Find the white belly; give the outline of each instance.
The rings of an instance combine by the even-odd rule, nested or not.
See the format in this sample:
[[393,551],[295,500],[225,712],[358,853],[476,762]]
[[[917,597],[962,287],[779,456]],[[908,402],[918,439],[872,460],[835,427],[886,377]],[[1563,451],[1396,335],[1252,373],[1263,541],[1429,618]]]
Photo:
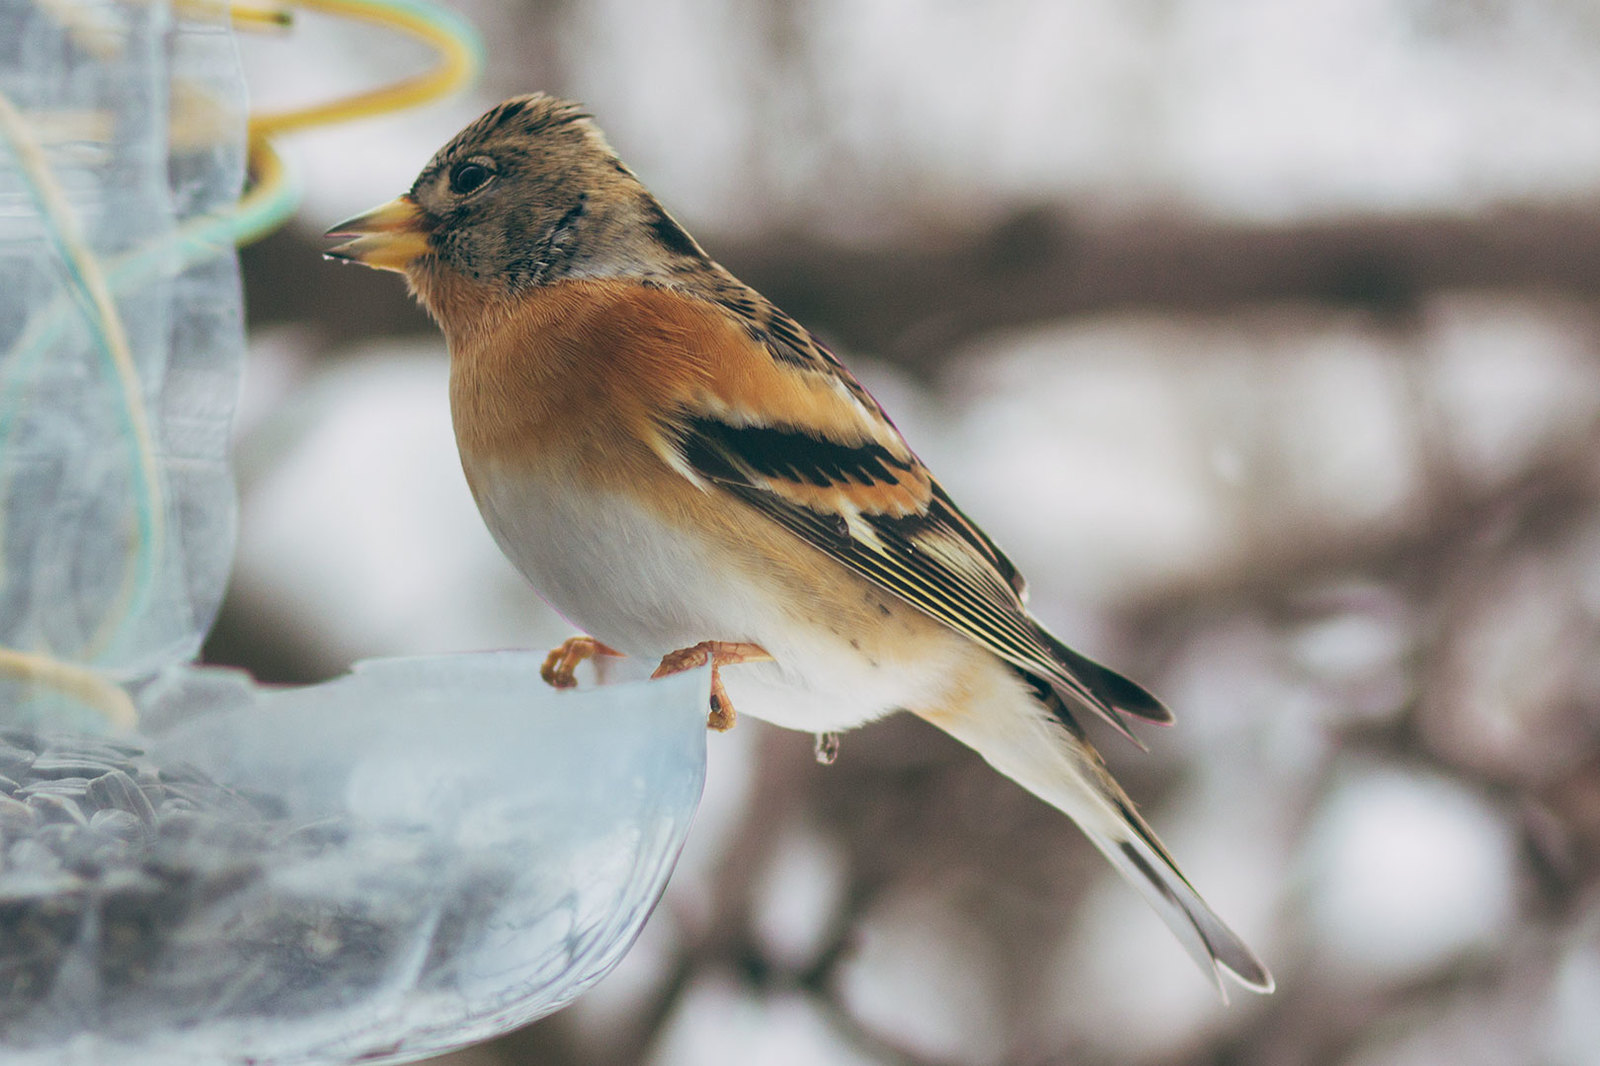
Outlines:
[[[935,704],[948,679],[924,645],[913,660],[870,659],[852,646],[851,636],[802,622],[803,612],[785,609],[752,577],[729,565],[696,538],[648,518],[632,500],[479,466],[472,474],[480,511],[500,547],[546,600],[576,627],[623,652],[649,660],[705,640],[758,643],[775,661],[726,667],[721,675],[737,710],[789,727],[814,732],[848,729],[895,710]],[[952,654],[968,642],[949,632]]]

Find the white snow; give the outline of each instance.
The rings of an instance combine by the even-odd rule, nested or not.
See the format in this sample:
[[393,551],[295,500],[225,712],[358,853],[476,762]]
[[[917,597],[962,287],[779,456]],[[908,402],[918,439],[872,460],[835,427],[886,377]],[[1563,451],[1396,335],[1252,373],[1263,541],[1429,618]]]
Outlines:
[[757,879],[751,920],[769,961],[782,968],[795,972],[808,966],[825,946],[847,885],[845,859],[837,843],[804,826],[787,829],[777,841],[771,862]]
[[1312,831],[1306,875],[1309,930],[1315,942],[1313,957],[1356,981],[1413,979],[1427,975],[1468,952],[1494,950],[1514,920],[1513,876],[1514,838],[1508,819],[1480,796],[1445,778],[1388,767],[1361,767],[1348,772],[1320,813]]
[[1008,1020],[1000,994],[999,969],[1004,963],[978,924],[965,919],[952,896],[935,888],[912,889],[882,901],[862,920],[855,952],[840,969],[838,990],[847,1009],[867,1030],[924,1061],[969,1066],[991,1066],[1005,1059]]
[[738,987],[729,977],[709,974],[699,979],[687,992],[646,1061],[646,1066],[713,1066],[720,1063],[742,1066],[877,1066],[878,1061],[845,1040],[815,1003],[793,992],[763,997]]

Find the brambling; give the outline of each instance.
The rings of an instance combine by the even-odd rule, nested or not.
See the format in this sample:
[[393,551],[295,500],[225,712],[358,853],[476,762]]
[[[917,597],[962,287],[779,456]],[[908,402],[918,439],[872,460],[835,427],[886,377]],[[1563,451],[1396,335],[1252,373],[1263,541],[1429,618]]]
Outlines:
[[1141,686],[1065,647],[1026,611],[1024,578],[993,542],[958,509],[873,398],[813,335],[710,258],[616,155],[589,116],[571,103],[538,93],[505,101],[468,126],[429,162],[406,195],[332,229],[331,257],[398,272],[445,333],[450,353],[450,401],[461,461],[474,499],[500,547],[552,606],[586,633],[550,653],[545,680],[570,685],[574,664],[595,653],[660,659],[659,674],[709,662],[714,670],[711,725],[726,728],[736,705],[779,725],[829,736],[904,708],[973,747],[995,768],[1070,816],[1157,911],[1220,989],[1223,971],[1258,993],[1274,988],[1267,969],[1192,888],[1088,741],[1077,714],[1090,711],[1130,738],[1128,718],[1169,723],[1169,711]]

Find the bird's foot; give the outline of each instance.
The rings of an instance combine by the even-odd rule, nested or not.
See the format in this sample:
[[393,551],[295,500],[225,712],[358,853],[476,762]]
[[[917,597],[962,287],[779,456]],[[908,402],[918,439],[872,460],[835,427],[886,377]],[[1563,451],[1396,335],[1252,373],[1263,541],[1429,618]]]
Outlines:
[[623,653],[617,651],[589,636],[580,635],[569,638],[549,653],[541,667],[541,677],[548,684],[559,689],[576,687],[575,669],[584,661],[597,655],[623,657]]
[[720,678],[719,669],[723,666],[749,662],[772,661],[772,656],[757,644],[715,641],[705,641],[689,647],[671,652],[664,656],[651,677],[663,677],[710,663],[712,668],[710,703],[708,728],[718,731],[727,731],[733,727],[736,717],[734,709]]

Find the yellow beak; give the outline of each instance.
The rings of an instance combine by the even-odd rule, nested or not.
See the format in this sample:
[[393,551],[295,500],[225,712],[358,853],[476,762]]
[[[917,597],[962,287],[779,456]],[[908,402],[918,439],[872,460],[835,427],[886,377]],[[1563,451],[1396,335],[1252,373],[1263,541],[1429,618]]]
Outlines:
[[419,206],[408,196],[402,196],[332,227],[324,236],[354,238],[323,252],[327,258],[358,263],[377,269],[403,272],[418,258],[430,251],[427,219]]

